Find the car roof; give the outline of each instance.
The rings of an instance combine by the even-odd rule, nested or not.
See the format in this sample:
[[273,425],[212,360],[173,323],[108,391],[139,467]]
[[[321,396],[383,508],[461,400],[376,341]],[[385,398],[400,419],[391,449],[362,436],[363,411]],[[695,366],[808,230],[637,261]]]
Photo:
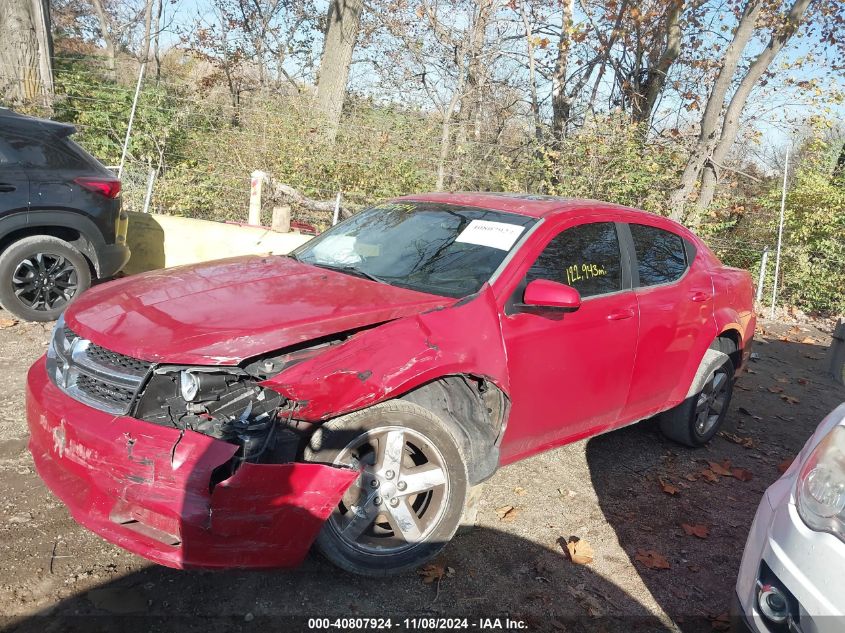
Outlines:
[[31,131],[38,131],[45,132],[61,136],[67,136],[76,132],[76,128],[71,124],[25,115],[4,107],[0,107],[0,127]]
[[591,210],[621,210],[651,215],[647,212],[611,203],[588,199],[520,193],[474,192],[457,192],[453,193],[428,193],[404,196],[397,200],[425,201],[478,207],[514,213],[536,218],[543,218],[552,214]]

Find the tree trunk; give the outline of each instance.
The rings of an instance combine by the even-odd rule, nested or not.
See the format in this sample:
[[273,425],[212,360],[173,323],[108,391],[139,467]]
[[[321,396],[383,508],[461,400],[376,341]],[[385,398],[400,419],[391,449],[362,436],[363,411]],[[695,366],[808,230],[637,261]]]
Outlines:
[[155,73],[156,81],[160,80],[161,72],[160,45],[160,39],[163,8],[163,0],[155,0],[156,4],[155,11],[153,15],[153,54],[152,54],[155,64]]
[[699,134],[696,144],[692,150],[679,184],[669,197],[670,217],[678,221],[683,221],[687,199],[695,186],[698,176],[716,144],[716,136],[726,93],[730,87],[744,49],[754,35],[756,23],[763,5],[762,0],[748,0],[731,41],[725,52],[722,64],[711,91],[701,120]]
[[145,0],[144,19],[144,34],[140,61],[143,63],[149,61],[151,48],[151,38],[153,14],[153,8],[154,0]]
[[571,101],[568,96],[565,86],[567,78],[570,51],[572,43],[571,34],[574,10],[574,0],[563,0],[561,3],[563,11],[561,29],[558,44],[558,48],[552,75],[552,108],[553,112],[552,125],[552,132],[555,140],[562,141],[566,135],[568,122],[571,115]]
[[534,125],[534,134],[536,139],[540,141],[542,131],[538,95],[536,78],[535,59],[535,47],[532,38],[533,37],[526,5],[524,1],[520,3],[520,11],[526,38],[526,46],[528,59],[529,85],[531,101],[531,108]]
[[45,101],[48,105],[53,92],[52,61],[52,41],[50,32],[49,11],[45,0],[5,0],[4,8],[0,13],[0,84],[5,101],[16,103],[36,101],[40,97],[46,97]]
[[108,75],[112,81],[116,80],[116,48],[114,40],[112,39],[111,24],[102,1],[103,0],[91,0],[93,6],[99,23],[100,33],[105,45],[106,51]]
[[774,58],[795,32],[812,0],[796,0],[789,11],[784,27],[773,34],[767,46],[753,61],[729,102],[718,141],[704,167],[704,174],[696,206],[691,219],[693,225],[697,224],[703,211],[709,206],[713,198],[717,181],[715,168],[724,162],[736,138],[740,124],[740,117],[750,94],[756,84],[771,64]]
[[317,91],[317,105],[326,117],[328,124],[327,136],[333,141],[336,137],[342,111],[353,53],[360,25],[363,8],[363,0],[331,0],[328,11],[323,52],[320,67]]
[[684,6],[684,0],[673,0],[667,10],[665,27],[666,39],[665,46],[655,66],[649,68],[643,92],[643,97],[635,102],[637,106],[632,113],[634,120],[640,122],[649,122],[659,98],[664,90],[669,70],[680,54],[683,36],[680,20]]

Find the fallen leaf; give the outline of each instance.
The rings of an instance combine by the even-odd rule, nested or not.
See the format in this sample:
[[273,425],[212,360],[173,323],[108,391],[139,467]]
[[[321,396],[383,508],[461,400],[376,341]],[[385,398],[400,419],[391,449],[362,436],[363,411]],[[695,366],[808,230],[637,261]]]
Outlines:
[[659,480],[660,486],[664,493],[671,495],[675,495],[679,493],[680,489],[672,484],[662,481],[664,480]]
[[789,468],[793,462],[795,458],[787,458],[780,463],[777,468],[780,474],[784,474]]
[[700,476],[702,476],[698,473],[689,473],[684,476],[685,479],[692,482],[697,481]]
[[745,437],[734,434],[728,432],[720,431],[718,435],[732,442],[740,445],[748,449],[754,448],[754,440],[750,437]]
[[703,478],[711,482],[718,482],[718,477],[713,471],[708,468],[704,468],[700,473]]
[[778,386],[771,386],[767,388],[769,392],[777,394],[783,393],[783,388]]
[[509,505],[498,508],[496,511],[501,521],[511,522],[515,519],[519,512],[519,509]]
[[731,476],[731,472],[730,470],[731,464],[730,460],[726,459],[721,464],[713,461],[708,461],[709,466],[713,473],[717,475],[724,476]]
[[803,344],[815,344],[818,342],[812,337],[808,336],[806,337],[800,341]]
[[726,631],[730,630],[731,624],[731,619],[729,614],[727,612],[714,616],[711,615],[709,618],[711,622],[711,626],[713,630],[720,631]]
[[797,383],[803,385],[807,385],[809,381],[807,379],[803,378],[798,378],[797,381]]
[[776,377],[777,382],[784,384],[788,384],[790,381],[788,378],[784,377]]
[[585,565],[594,561],[594,553],[590,544],[585,540],[574,536],[569,538],[566,544],[567,551],[570,559],[574,564]]
[[635,560],[640,562],[648,568],[651,569],[670,569],[671,566],[665,557],[653,550],[641,550],[636,551]]
[[733,468],[731,471],[731,475],[735,478],[739,480],[745,482],[753,480],[753,474],[749,470],[742,468]]
[[792,326],[788,331],[788,333],[793,334],[798,334],[802,331],[800,327],[798,326]]
[[446,574],[446,569],[444,566],[435,564],[428,564],[417,570],[417,574],[420,576],[425,584],[431,584],[437,581],[439,582]]
[[739,413],[747,416],[751,417],[756,420],[762,420],[762,417],[751,413],[750,411],[743,407],[739,407],[738,410]]
[[4,329],[12,327],[18,323],[17,319],[13,319],[8,317],[0,317],[0,329]]
[[701,539],[706,539],[709,535],[709,529],[706,525],[696,524],[692,524],[682,523],[681,526],[685,533],[689,536],[695,536]]
[[526,495],[526,490],[522,487],[518,486],[514,488],[514,492],[519,495]]
[[793,396],[792,396],[784,394],[780,396],[782,400],[790,404],[796,404],[801,403],[799,399]]

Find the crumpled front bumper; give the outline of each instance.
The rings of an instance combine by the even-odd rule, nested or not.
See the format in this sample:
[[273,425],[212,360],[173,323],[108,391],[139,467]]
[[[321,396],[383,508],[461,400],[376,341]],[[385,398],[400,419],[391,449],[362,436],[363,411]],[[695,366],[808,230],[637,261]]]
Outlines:
[[230,459],[238,447],[197,433],[168,428],[132,418],[112,415],[93,409],[63,394],[47,377],[44,356],[29,369],[27,391],[27,417],[31,435],[29,446],[39,475],[79,523],[113,543],[157,563],[176,568],[288,567],[300,564],[327,517],[358,475],[357,471],[318,464],[243,464],[234,475],[209,490],[213,470]]

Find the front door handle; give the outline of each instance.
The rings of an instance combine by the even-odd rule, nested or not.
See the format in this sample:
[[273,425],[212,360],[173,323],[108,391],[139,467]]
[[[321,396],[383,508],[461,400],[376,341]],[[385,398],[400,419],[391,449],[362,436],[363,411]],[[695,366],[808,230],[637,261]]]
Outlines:
[[16,186],[6,183],[0,183],[0,192],[12,192],[16,190]]
[[634,317],[634,313],[633,309],[621,309],[619,310],[615,310],[611,312],[607,315],[607,320],[622,320]]
[[702,291],[698,291],[691,294],[690,299],[695,302],[703,302],[707,301],[711,296],[707,293]]

